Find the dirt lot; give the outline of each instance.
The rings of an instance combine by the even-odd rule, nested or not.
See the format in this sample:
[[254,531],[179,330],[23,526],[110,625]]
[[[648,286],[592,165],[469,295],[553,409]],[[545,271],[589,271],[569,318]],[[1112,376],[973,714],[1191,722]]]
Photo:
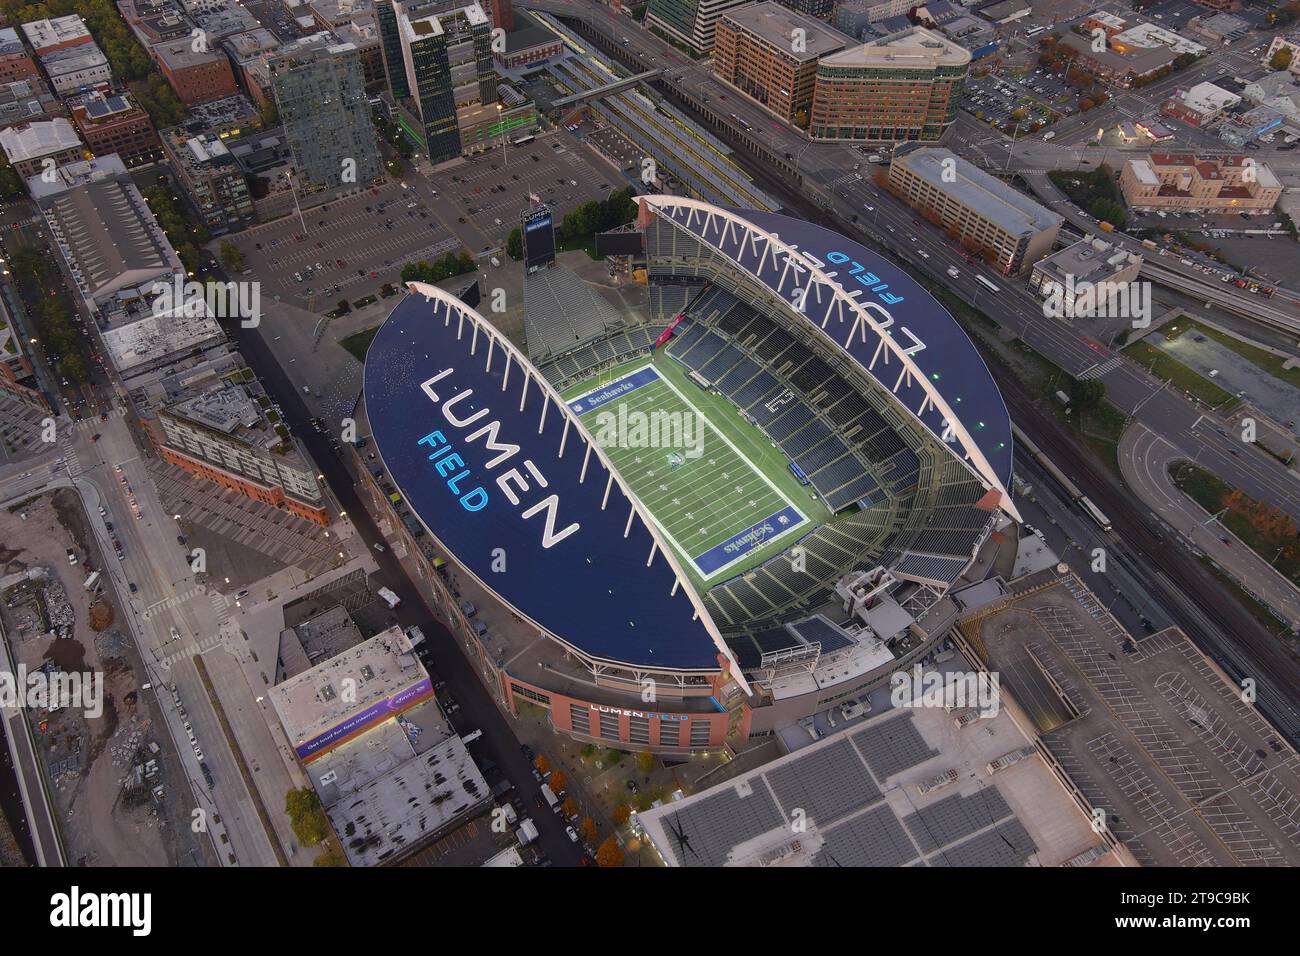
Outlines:
[[[20,509],[0,511],[0,540],[8,543],[0,558],[0,608],[15,660],[30,672],[41,669],[86,675],[102,688],[89,706],[29,710],[29,718],[57,804],[70,862],[76,865],[158,866],[178,863],[178,850],[166,817],[170,800],[158,800],[152,790],[165,781],[164,796],[171,788],[161,747],[154,753],[154,718],[140,700],[139,664],[131,639],[118,620],[120,616],[111,587],[94,594],[83,587],[88,574],[105,566],[89,532],[79,498],[70,490],[63,490],[24,503]],[[79,562],[70,566],[66,552],[71,547]]]

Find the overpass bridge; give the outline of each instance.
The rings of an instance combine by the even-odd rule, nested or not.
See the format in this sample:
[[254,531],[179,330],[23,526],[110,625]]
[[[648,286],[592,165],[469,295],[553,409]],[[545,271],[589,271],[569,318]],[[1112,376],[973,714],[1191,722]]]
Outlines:
[[647,82],[661,75],[663,71],[659,69],[652,69],[596,87],[556,99],[552,104],[553,109],[560,110],[631,89],[643,82]]

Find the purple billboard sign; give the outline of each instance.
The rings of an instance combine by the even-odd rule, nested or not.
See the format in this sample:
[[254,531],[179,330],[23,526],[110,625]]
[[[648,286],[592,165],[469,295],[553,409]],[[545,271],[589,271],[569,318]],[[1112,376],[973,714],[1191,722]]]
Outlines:
[[417,683],[372,705],[305,743],[296,747],[297,754],[305,761],[326,749],[364,730],[373,724],[393,716],[429,697],[433,692],[431,679],[426,677]]

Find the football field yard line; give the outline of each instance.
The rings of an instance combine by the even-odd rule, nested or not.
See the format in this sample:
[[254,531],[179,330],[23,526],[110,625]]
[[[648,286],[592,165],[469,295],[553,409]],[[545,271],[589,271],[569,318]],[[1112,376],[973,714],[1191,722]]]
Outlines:
[[[618,405],[625,406],[628,413],[657,411],[691,416],[704,427],[704,453],[698,458],[687,459],[687,464],[673,469],[666,459],[671,451],[685,452],[689,449],[606,447],[606,454],[654,518],[664,536],[703,581],[726,574],[734,565],[753,558],[756,552],[808,524],[810,518],[767,475],[758,464],[738,448],[727,434],[652,363],[643,363],[635,367],[620,370],[618,377],[589,384],[578,394],[565,397],[570,404],[650,368],[657,378],[597,407],[603,411],[617,414]],[[787,508],[799,519],[779,532],[738,554],[735,559],[707,572],[695,560]],[[712,462],[705,471],[689,465],[700,460]],[[581,418],[598,409],[584,410]],[[715,451],[710,455],[708,445],[713,443]],[[707,442],[710,435],[721,443]]]

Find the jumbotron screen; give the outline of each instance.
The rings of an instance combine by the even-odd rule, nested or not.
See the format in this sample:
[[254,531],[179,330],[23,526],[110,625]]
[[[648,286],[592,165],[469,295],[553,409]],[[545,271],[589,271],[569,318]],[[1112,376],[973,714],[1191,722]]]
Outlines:
[[523,225],[523,242],[526,268],[531,270],[548,264],[555,259],[555,247],[552,215],[549,212],[535,218],[526,220]]

